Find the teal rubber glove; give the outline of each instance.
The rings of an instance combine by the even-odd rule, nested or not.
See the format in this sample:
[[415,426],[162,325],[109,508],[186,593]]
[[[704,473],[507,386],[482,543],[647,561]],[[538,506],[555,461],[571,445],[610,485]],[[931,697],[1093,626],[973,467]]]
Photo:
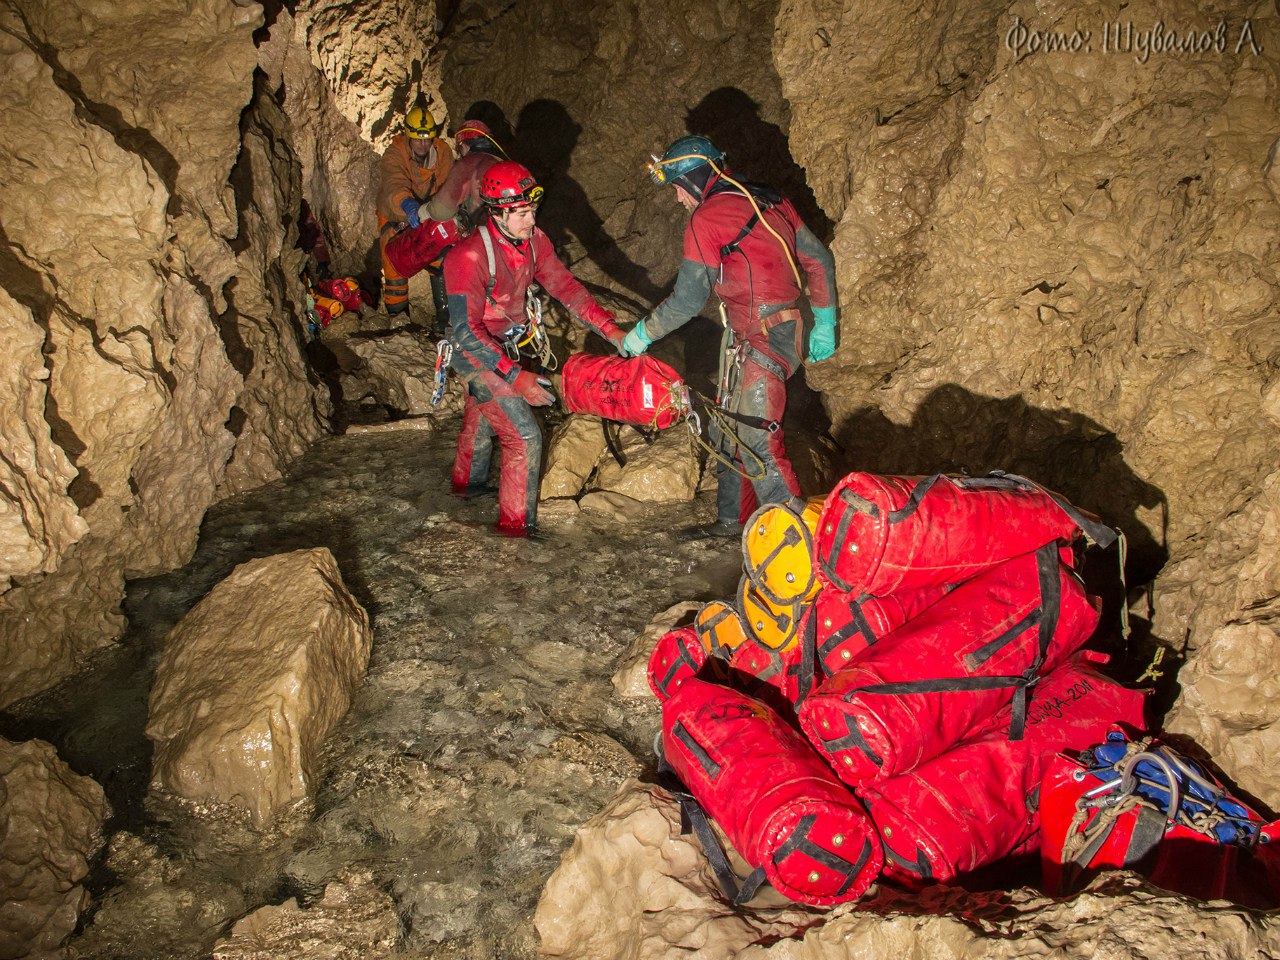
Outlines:
[[647,334],[644,320],[640,320],[626,336],[623,340],[620,349],[623,356],[628,357],[637,357],[645,353],[652,341]]
[[833,305],[826,307],[813,307],[815,322],[809,337],[809,347],[807,362],[819,362],[827,359],[833,355],[836,347],[836,309]]

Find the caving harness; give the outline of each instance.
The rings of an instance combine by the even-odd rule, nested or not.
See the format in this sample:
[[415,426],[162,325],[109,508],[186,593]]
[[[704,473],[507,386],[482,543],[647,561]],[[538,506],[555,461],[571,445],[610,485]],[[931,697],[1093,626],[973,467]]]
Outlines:
[[[512,361],[518,363],[522,356],[536,360],[545,372],[554,372],[560,364],[552,349],[543,320],[543,304],[536,284],[531,283],[526,287],[525,304],[525,322],[511,325],[502,335],[501,344],[504,354]],[[453,345],[446,339],[438,343],[431,402],[434,407],[442,401],[453,352]],[[498,306],[493,294],[496,285],[496,257],[491,238],[486,229],[479,231],[486,255],[488,273],[485,294],[487,303]],[[530,244],[530,255],[536,272],[536,254]]]

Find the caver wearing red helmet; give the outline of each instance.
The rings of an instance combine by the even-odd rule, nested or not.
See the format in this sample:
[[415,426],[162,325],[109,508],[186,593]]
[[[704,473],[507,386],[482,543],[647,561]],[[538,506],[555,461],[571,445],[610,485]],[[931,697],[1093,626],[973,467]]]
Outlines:
[[[480,197],[480,182],[489,169],[503,160],[505,154],[486,124],[479,120],[467,119],[454,136],[460,157],[454,164],[443,184],[427,205],[427,215],[434,221],[455,221],[462,234],[468,233],[487,217],[487,210]],[[449,320],[447,300],[443,280],[442,268],[438,263],[431,268],[431,284],[435,313],[434,333],[441,337],[447,336]]]
[[467,393],[452,480],[456,492],[482,487],[487,479],[495,434],[502,449],[497,530],[508,535],[526,535],[535,528],[542,452],[542,433],[531,407],[554,403],[549,383],[510,358],[507,347],[526,323],[526,291],[535,282],[565,306],[576,319],[619,347],[624,336],[609,312],[599,305],[559,260],[547,235],[535,226],[536,210],[544,190],[526,167],[510,160],[493,164],[481,178],[480,197],[491,213],[489,220],[451,250],[443,264],[451,323],[452,367],[466,383]]

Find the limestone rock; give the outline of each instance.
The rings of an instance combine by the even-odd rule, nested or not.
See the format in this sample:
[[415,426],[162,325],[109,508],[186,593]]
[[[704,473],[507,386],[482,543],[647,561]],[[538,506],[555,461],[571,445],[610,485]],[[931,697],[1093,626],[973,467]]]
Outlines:
[[581,510],[600,513],[612,520],[622,523],[628,523],[635,519],[643,512],[644,504],[623,494],[604,492],[592,492],[582,497],[579,503]]
[[[12,522],[0,523],[0,538],[23,574],[0,609],[0,702],[5,704],[56,683],[120,631],[124,577],[157,574],[189,559],[204,512],[219,496],[271,479],[325,428],[327,393],[306,371],[297,316],[301,296],[295,247],[298,188],[285,118],[266,89],[255,89],[255,33],[262,24],[262,7],[204,0],[148,4],[145,29],[119,9],[56,2],[8,4],[0,14],[0,70],[15,81],[0,91],[5,134],[0,151],[0,196],[6,244],[0,259],[0,309],[11,343],[39,346],[40,381],[16,362],[9,370],[18,414],[43,389],[46,430],[27,420],[26,433],[48,447],[35,456],[11,427],[2,438],[5,463],[20,474],[4,483],[24,506],[42,500],[43,530],[24,519],[23,526],[40,544],[16,542]],[[201,70],[191,71],[193,48],[200,50]]]
[[[1219,901],[1199,902],[1159,891],[1128,872],[1103,874],[1077,896],[1060,902],[1025,887],[1011,892],[974,894],[955,887],[936,886],[905,894],[876,885],[862,901],[825,910],[787,903],[767,886],[747,909],[727,905],[696,842],[679,834],[679,811],[674,801],[661,789],[635,782],[625,784],[610,805],[582,828],[545,887],[535,917],[545,958],[672,960],[689,956],[751,960],[866,960],[902,956],[949,957],[958,960],[1019,960],[1028,956],[1091,960],[1123,945],[1122,954],[1191,960],[1274,955],[1280,944],[1280,920]],[[734,868],[743,876],[747,866],[737,860]]]
[[1275,668],[1280,652],[1280,636],[1275,616],[1253,622],[1228,624],[1214,633],[1208,643],[1196,650],[1178,674],[1182,692],[1164,725],[1169,732],[1185,734],[1194,739],[1235,783],[1273,809],[1280,808],[1280,786],[1274,773],[1274,759],[1280,744],[1280,679]]
[[653,696],[647,680],[647,668],[654,646],[659,638],[674,627],[692,621],[693,616],[703,604],[691,601],[683,601],[654,616],[628,652],[622,664],[612,678],[614,689],[619,696],[632,699],[648,698]]
[[[721,900],[713,873],[692,836],[681,836],[679,807],[663,790],[633,781],[624,785],[611,804],[579,830],[572,846],[546,884],[534,920],[542,942],[542,957],[594,959],[627,957],[640,960],[693,955],[714,960],[730,960],[749,944],[788,936],[815,922],[821,912],[783,902],[770,892],[774,905],[764,909],[740,910]],[[739,875],[744,877],[748,869],[737,860]]]
[[7,957],[55,957],[62,942],[75,930],[80,912],[91,902],[89,892],[81,885],[103,843],[102,827],[111,812],[101,787],[92,779],[75,774],[57,755],[51,744],[36,740],[18,744],[0,738],[0,887],[4,892],[0,915],[0,955]]
[[363,872],[325,885],[324,896],[307,908],[300,908],[296,899],[260,908],[237,922],[229,935],[214,947],[213,960],[271,960],[285,956],[299,960],[367,960],[393,956],[400,931],[400,922],[393,899],[376,885],[370,872]]
[[[1228,45],[1222,56],[1141,58],[1105,51],[1055,53],[1019,51],[1009,36],[1062,26],[1032,8],[939,2],[923,17],[903,18],[891,3],[785,1],[775,19],[774,56],[792,108],[791,142],[828,214],[839,220],[834,241],[842,311],[841,343],[833,360],[806,368],[808,381],[823,393],[836,439],[859,468],[883,471],[1011,468],[1047,483],[1127,532],[1134,580],[1149,580],[1166,560],[1212,566],[1211,554],[1233,549],[1223,530],[1280,460],[1280,434],[1264,415],[1263,393],[1274,375],[1278,335],[1273,309],[1280,287],[1273,268],[1280,246],[1280,216],[1265,164],[1276,133],[1266,122],[1280,51]],[[1194,646],[1221,625],[1209,611],[1188,616],[1195,597],[1163,602],[1187,581],[1172,569],[1173,581],[1155,587],[1156,636]],[[1187,0],[1160,8],[1163,24],[1196,22],[1203,8]]]
[[1146,885],[1131,874],[1103,874],[1078,896],[1059,902],[1026,888],[1007,893],[973,895],[957,888],[937,887],[912,895],[886,893],[861,909],[837,908],[823,923],[776,943],[747,946],[738,956],[744,960],[870,960],[878,957],[912,955],[944,957],[960,960],[1019,960],[1032,955],[1066,960],[1090,960],[1118,949],[1121,955],[1192,960],[1216,960],[1273,954],[1280,939],[1280,926],[1272,916],[1257,914],[1219,901],[1199,902],[1175,896]]
[[562,421],[553,432],[547,445],[546,468],[541,481],[540,499],[577,496],[607,450],[599,417],[573,414]]
[[[433,390],[436,355],[435,346],[412,333],[401,331],[388,334],[350,336],[343,339],[344,347],[361,360],[360,366],[342,379],[345,400],[356,401],[371,397],[393,410],[414,416],[441,412],[441,408],[433,407],[430,402]],[[448,391],[447,396],[456,396],[458,391]]]
[[351,693],[367,666],[372,640],[367,615],[347,591],[330,551],[318,548],[250,561],[239,566],[184,617],[168,635],[151,694],[147,735],[155,744],[152,785],[191,801],[229,804],[247,810],[255,823],[262,826],[280,811],[307,796],[317,749],[349,706]]
[[661,503],[691,501],[696,494],[700,471],[700,465],[688,434],[682,427],[660,431],[651,444],[635,430],[621,430],[619,446],[626,463],[621,466],[610,456],[602,458],[592,489],[620,494],[645,502]]
[[6,345],[0,389],[3,396],[0,439],[5,455],[0,471],[0,588],[2,594],[12,577],[56,570],[66,550],[87,532],[87,526],[68,490],[77,473],[62,448],[54,442],[45,416],[49,374],[41,354],[43,338],[30,310],[0,287],[0,337]]

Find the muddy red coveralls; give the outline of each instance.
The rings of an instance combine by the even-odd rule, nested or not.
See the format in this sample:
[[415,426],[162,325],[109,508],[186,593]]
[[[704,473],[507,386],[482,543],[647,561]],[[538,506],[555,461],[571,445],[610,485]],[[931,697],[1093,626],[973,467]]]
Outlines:
[[[732,412],[779,425],[772,430],[746,423],[734,424],[739,439],[764,465],[765,477],[750,482],[718,462],[717,522],[734,527],[746,521],[759,503],[784,502],[801,492],[784,447],[781,424],[786,402],[786,380],[799,368],[805,351],[804,324],[796,303],[802,294],[788,252],[807,281],[809,301],[815,308],[835,305],[834,262],[829,251],[804,224],[791,203],[768,190],[745,183],[763,214],[761,219],[744,191],[718,176],[707,185],[705,197],[693,212],[684,234],[682,262],[674,290],[645,321],[648,338],[655,341],[683,325],[702,309],[712,288],[725,305],[733,337],[734,377],[723,405]],[[758,465],[748,457],[745,473]]]
[[[543,231],[535,228],[529,241],[510,241],[491,219],[451,250],[443,263],[454,349],[452,366],[468,387],[452,479],[456,491],[482,486],[488,474],[494,435],[498,437],[502,452],[498,529],[519,532],[535,527],[543,441],[540,426],[527,400],[512,386],[521,368],[503,348],[510,330],[525,323],[526,290],[533,281],[566,306],[576,318],[608,340],[622,337],[612,315],[598,304],[556,256],[552,244]],[[487,235],[494,256],[492,276],[484,240]]]

